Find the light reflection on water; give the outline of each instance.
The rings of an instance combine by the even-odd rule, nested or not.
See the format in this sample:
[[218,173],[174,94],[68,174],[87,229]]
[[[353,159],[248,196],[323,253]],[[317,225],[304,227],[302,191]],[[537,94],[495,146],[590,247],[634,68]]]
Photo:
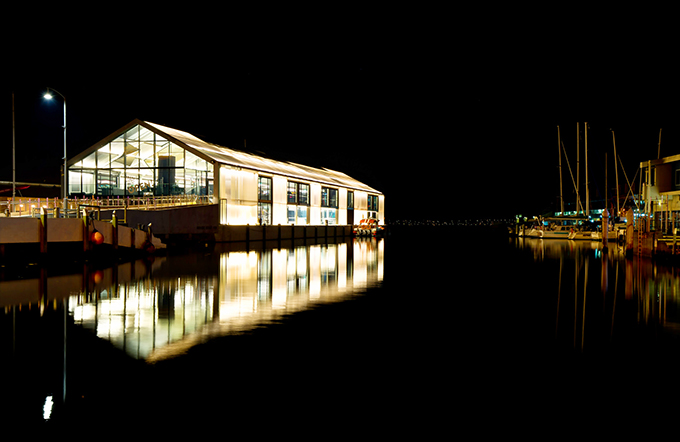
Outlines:
[[[238,249],[231,245],[217,245],[214,249],[124,263],[106,268],[77,264],[75,268],[67,267],[33,266],[0,268],[0,334],[0,379],[10,383],[12,389],[3,391],[5,399],[13,403],[12,419],[40,420],[47,398],[62,409],[69,394],[75,411],[81,406],[81,392],[91,389],[106,391],[108,384],[119,377],[97,376],[113,370],[121,374],[131,368],[120,355],[126,354],[139,362],[156,362],[186,353],[192,347],[220,336],[248,333],[271,324],[282,322],[285,316],[322,305],[361,296],[366,289],[380,285],[384,277],[385,244],[383,239],[357,239],[344,242],[316,244],[305,243],[257,250]],[[104,401],[115,389],[108,392],[82,396]],[[87,338],[93,334],[116,347],[113,352],[99,340]],[[126,382],[124,376],[115,382]]]
[[380,239],[323,244],[303,245],[260,250],[217,250],[209,255],[157,257],[153,262],[143,260],[121,264],[115,267],[93,271],[86,270],[84,274],[0,282],[0,293],[12,294],[12,301],[18,305],[38,302],[43,309],[56,299],[67,299],[69,312],[76,324],[90,330],[134,358],[152,362],[183,353],[189,348],[212,337],[247,331],[278,320],[284,315],[307,309],[319,303],[339,301],[383,280],[384,242]]
[[651,348],[657,346],[659,342],[675,347],[680,345],[680,279],[677,268],[658,260],[634,256],[626,256],[622,248],[614,242],[605,250],[600,242],[527,239],[515,241],[518,248],[531,254],[533,259],[531,276],[551,300],[553,311],[551,325],[554,329],[555,342],[563,348],[568,347],[590,354],[602,354],[614,351],[627,352],[640,349],[640,343]]

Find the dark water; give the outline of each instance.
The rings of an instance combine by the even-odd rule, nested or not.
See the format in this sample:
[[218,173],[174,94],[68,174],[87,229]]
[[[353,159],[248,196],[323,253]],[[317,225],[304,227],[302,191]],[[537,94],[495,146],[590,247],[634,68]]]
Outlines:
[[[307,435],[322,439],[344,436],[433,439],[473,429],[480,435],[518,435],[548,437],[577,432],[594,424],[626,432],[642,407],[658,418],[674,413],[674,403],[665,404],[675,385],[680,324],[680,281],[674,268],[651,260],[626,259],[614,245],[604,252],[600,243],[511,239],[496,229],[402,228],[383,240],[342,241],[332,244],[274,244],[263,250],[215,247],[110,267],[81,265],[76,273],[61,267],[5,266],[0,294],[5,310],[0,318],[3,368],[3,412],[0,421],[22,428],[64,429],[75,433],[89,427],[125,435],[223,432],[224,436]],[[46,421],[42,412],[47,396],[56,404]]]

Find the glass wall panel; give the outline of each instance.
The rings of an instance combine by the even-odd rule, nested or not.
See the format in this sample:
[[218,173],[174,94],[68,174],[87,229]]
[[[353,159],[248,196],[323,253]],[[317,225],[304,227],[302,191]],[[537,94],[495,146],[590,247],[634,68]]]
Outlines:
[[68,176],[69,186],[68,190],[70,194],[82,194],[82,172],[70,172]]
[[111,155],[110,160],[108,165],[98,164],[98,168],[107,167],[116,167],[115,164],[121,165],[124,162],[121,160],[117,163],[115,162],[124,156],[125,147],[124,149],[125,144],[123,139],[115,139],[110,144],[110,151]]
[[375,195],[368,195],[368,210],[371,211],[378,211],[378,197]]
[[159,155],[157,159],[158,161],[158,178],[156,195],[171,195],[176,185],[176,171],[175,167],[176,161],[174,156],[169,155],[169,149],[167,150],[163,149],[168,153],[168,155]]
[[296,204],[297,202],[297,190],[298,184],[294,182],[288,182],[287,187],[287,202],[290,204]]
[[176,167],[183,167],[185,166],[184,159],[184,149],[177,145],[173,143],[170,143],[170,155],[174,157],[175,159],[175,163]]
[[115,177],[113,177],[110,170],[98,170],[96,175],[97,179],[96,184],[96,192],[98,195],[109,196],[114,195],[113,190],[117,185]]
[[[211,195],[213,190],[212,183],[214,176],[212,163],[157,135],[152,131],[136,125],[70,167],[70,175],[69,192],[76,194],[87,193],[105,196],[123,196],[180,195],[184,194],[195,195]],[[269,178],[269,191],[271,199],[271,178]]]
[[126,172],[126,178],[125,176],[126,183],[127,195],[134,196],[141,196],[140,185],[139,174],[132,171],[128,169]]
[[297,206],[297,225],[304,225],[308,224],[307,217],[308,219],[308,207],[306,206]]
[[92,165],[91,167],[104,168],[110,168],[111,164],[110,143],[105,146],[101,148],[91,155],[89,156],[96,156],[96,165]]
[[300,183],[298,187],[298,204],[307,205],[309,205],[310,202],[309,197],[309,186],[308,184],[304,184]]
[[82,186],[81,191],[82,189],[83,194],[89,195],[93,195],[96,191],[95,186],[95,180],[96,170],[83,170],[82,177]]
[[147,129],[140,126],[139,135],[139,140],[141,144],[153,145],[155,141],[156,136],[155,133]]
[[271,201],[272,199],[271,184],[272,180],[268,177],[264,177],[260,176],[262,177],[258,177],[258,199],[261,201]]
[[125,175],[125,169],[112,169],[110,173],[111,179],[116,183],[112,188],[112,195],[117,196],[126,196],[126,191],[124,179]]
[[321,211],[321,223],[324,224],[334,225],[337,224],[336,219],[336,209],[328,208],[322,208]]
[[329,189],[325,187],[322,187],[321,190],[321,206],[324,207],[328,207],[329,205],[328,201],[329,201],[328,191]]
[[185,163],[186,161],[185,168],[190,169],[204,171],[207,169],[207,162],[199,157],[190,152],[185,151]]
[[97,154],[98,153],[94,152],[82,160],[82,163],[80,163],[81,167],[94,169],[97,167],[96,162]]
[[175,168],[175,180],[174,184],[171,188],[171,195],[181,195],[185,194],[185,169],[181,168]]
[[156,165],[155,158],[154,153],[155,155],[155,147],[153,141],[149,142],[144,142],[140,144],[140,154],[139,152],[140,159],[140,163],[141,167],[153,167]]
[[338,206],[338,189],[329,188],[329,207],[337,208]]
[[139,152],[139,143],[131,144],[127,143],[125,147],[125,163],[127,167],[138,168],[140,167]]
[[338,208],[338,189],[322,187],[321,190],[321,206],[325,207]]
[[156,137],[156,154],[159,156],[167,156],[170,152],[170,142],[160,137]]
[[124,139],[129,142],[139,141],[139,136],[140,126],[136,125],[128,130],[124,135]]
[[264,224],[271,225],[271,203],[267,203],[259,202],[258,205],[258,224]]

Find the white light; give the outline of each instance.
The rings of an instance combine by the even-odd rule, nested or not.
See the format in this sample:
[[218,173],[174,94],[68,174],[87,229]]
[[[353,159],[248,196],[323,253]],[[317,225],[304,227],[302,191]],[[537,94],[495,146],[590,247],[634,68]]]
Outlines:
[[44,95],[44,98],[48,99],[52,99],[54,97],[48,92],[47,91]]
[[45,420],[49,420],[51,416],[53,403],[52,398],[52,396],[47,396],[43,408],[43,417]]

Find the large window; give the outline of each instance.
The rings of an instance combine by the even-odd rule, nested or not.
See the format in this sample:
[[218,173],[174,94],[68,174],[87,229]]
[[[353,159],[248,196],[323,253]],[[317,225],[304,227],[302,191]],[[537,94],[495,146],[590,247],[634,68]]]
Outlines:
[[374,195],[368,195],[368,217],[371,218],[377,219],[379,207],[379,201],[378,196]]
[[288,182],[287,187],[287,200],[288,204],[296,204],[297,202],[297,196],[298,192],[297,191],[298,183],[292,182]]
[[378,196],[374,195],[368,195],[368,210],[371,211],[376,211],[376,213],[379,209],[378,204]]
[[258,201],[265,201],[272,202],[272,178],[264,176],[258,176]]
[[272,177],[258,176],[258,220],[260,224],[271,224],[272,206]]
[[338,193],[338,189],[322,187],[321,192],[321,222],[324,224],[337,224]]
[[103,196],[154,196],[177,195],[212,195],[213,164],[186,150],[182,147],[139,125],[136,125],[69,167],[69,194],[76,196],[98,195]]
[[338,208],[338,189],[322,187],[321,198],[321,207]]
[[300,225],[307,224],[307,207],[309,204],[309,184],[290,182],[287,183],[287,201],[288,205],[287,210],[288,215],[287,219],[289,224],[293,224]]
[[300,183],[299,185],[298,183],[298,204],[301,205],[309,205],[309,192],[310,194],[309,186],[308,184],[304,184]]

